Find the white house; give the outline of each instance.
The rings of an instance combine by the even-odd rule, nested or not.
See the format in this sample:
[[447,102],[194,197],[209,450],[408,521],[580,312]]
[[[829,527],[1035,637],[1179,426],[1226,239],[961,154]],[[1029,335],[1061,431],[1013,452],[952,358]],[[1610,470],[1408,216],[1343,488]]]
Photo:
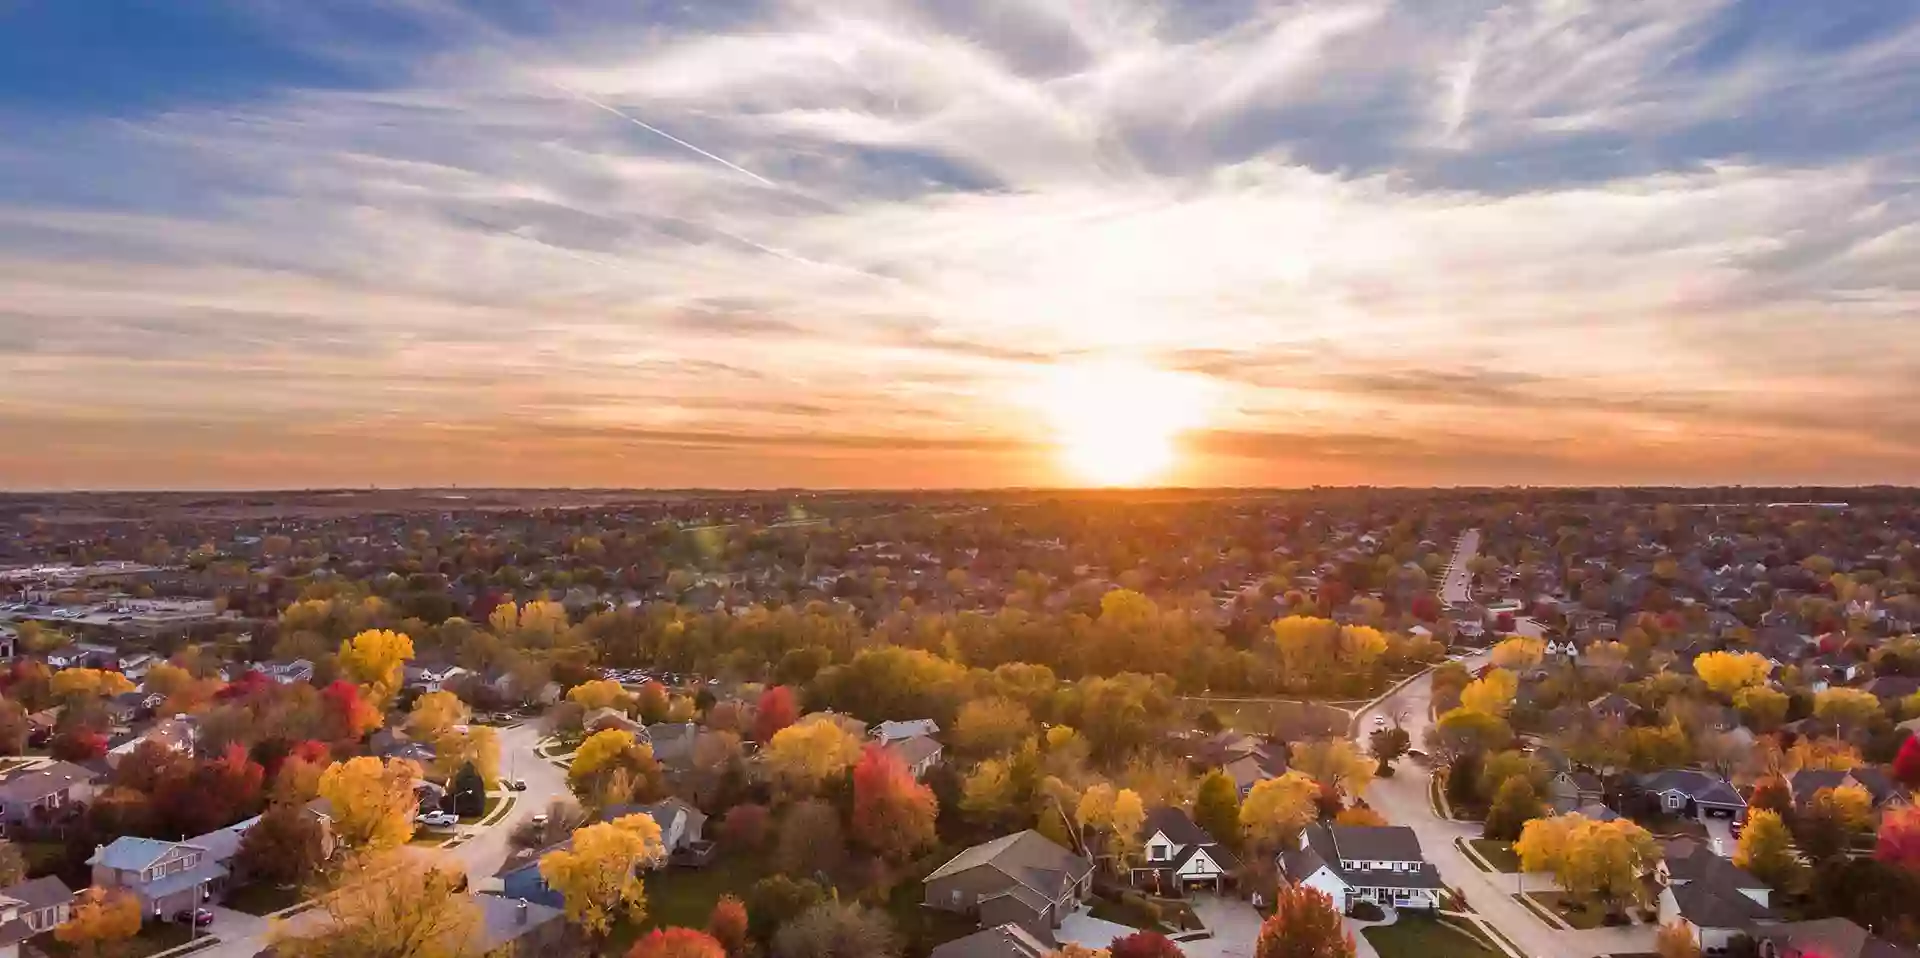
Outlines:
[[1656,880],[1664,886],[1657,902],[1661,923],[1678,923],[1687,927],[1704,953],[1725,952],[1735,937],[1755,935],[1756,929],[1773,923],[1776,919],[1770,908],[1770,887],[1693,839],[1679,839],[1662,844],[1663,857],[1655,872]]
[[905,721],[883,721],[873,726],[869,731],[870,736],[883,745],[918,736],[936,736],[940,730],[938,723],[930,719],[920,719]]
[[916,780],[920,780],[935,766],[941,762],[944,750],[942,744],[929,736],[915,736],[892,742],[883,747],[895,756]]
[[1239,863],[1230,851],[1222,846],[1181,808],[1161,805],[1148,813],[1139,834],[1142,859],[1130,869],[1133,885],[1166,894],[1176,889],[1199,885],[1220,889]]
[[1316,823],[1303,830],[1298,848],[1281,852],[1277,861],[1280,871],[1289,881],[1322,891],[1343,913],[1359,900],[1396,908],[1437,909],[1443,884],[1435,867],[1425,861],[1415,832],[1405,826],[1328,826]]

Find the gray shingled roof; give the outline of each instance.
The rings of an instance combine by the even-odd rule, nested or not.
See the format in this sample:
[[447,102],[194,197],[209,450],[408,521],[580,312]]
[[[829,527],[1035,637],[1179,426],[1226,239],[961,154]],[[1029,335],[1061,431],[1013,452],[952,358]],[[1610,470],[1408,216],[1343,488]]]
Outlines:
[[1042,958],[1053,950],[1049,944],[1040,940],[1018,924],[1009,923],[979,931],[932,948],[929,958]]
[[1773,915],[1767,908],[1736,890],[1716,887],[1705,882],[1694,882],[1690,884],[1669,886],[1668,892],[1673,895],[1679,914],[1693,924],[1704,928],[1743,929],[1751,927],[1755,921],[1769,918]]

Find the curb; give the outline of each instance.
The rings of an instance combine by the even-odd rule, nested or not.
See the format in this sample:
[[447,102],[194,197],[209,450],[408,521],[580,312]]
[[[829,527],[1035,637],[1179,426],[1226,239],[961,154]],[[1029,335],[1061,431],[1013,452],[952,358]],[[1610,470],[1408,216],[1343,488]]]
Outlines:
[[1367,712],[1378,706],[1382,702],[1396,694],[1408,685],[1432,672],[1439,665],[1435,664],[1405,678],[1377,697],[1365,703],[1353,711],[1353,715],[1349,727],[1349,739],[1357,739],[1361,717]]

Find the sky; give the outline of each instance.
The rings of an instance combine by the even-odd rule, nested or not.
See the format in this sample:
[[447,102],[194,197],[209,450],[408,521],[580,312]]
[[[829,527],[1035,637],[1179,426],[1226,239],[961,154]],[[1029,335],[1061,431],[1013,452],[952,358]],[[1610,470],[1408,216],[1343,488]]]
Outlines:
[[1920,483],[1920,3],[1913,0],[737,0],[0,0],[0,487],[22,489],[393,486],[954,487],[1132,482],[1248,486],[1331,484]]

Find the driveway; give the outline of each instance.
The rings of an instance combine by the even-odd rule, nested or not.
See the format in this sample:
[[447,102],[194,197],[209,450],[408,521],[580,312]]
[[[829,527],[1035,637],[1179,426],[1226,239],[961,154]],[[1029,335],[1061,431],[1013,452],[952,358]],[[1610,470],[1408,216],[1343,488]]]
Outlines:
[[1069,942],[1093,949],[1106,949],[1115,940],[1135,933],[1140,929],[1092,917],[1084,908],[1066,917],[1055,931],[1055,938],[1062,942]]
[[1732,834],[1730,820],[1715,817],[1701,816],[1699,820],[1709,836],[1708,847],[1723,857],[1731,857],[1735,850],[1737,841]]
[[1253,958],[1263,916],[1247,902],[1231,896],[1196,895],[1190,903],[1196,915],[1211,934],[1209,938],[1180,942],[1180,948],[1190,958]]

